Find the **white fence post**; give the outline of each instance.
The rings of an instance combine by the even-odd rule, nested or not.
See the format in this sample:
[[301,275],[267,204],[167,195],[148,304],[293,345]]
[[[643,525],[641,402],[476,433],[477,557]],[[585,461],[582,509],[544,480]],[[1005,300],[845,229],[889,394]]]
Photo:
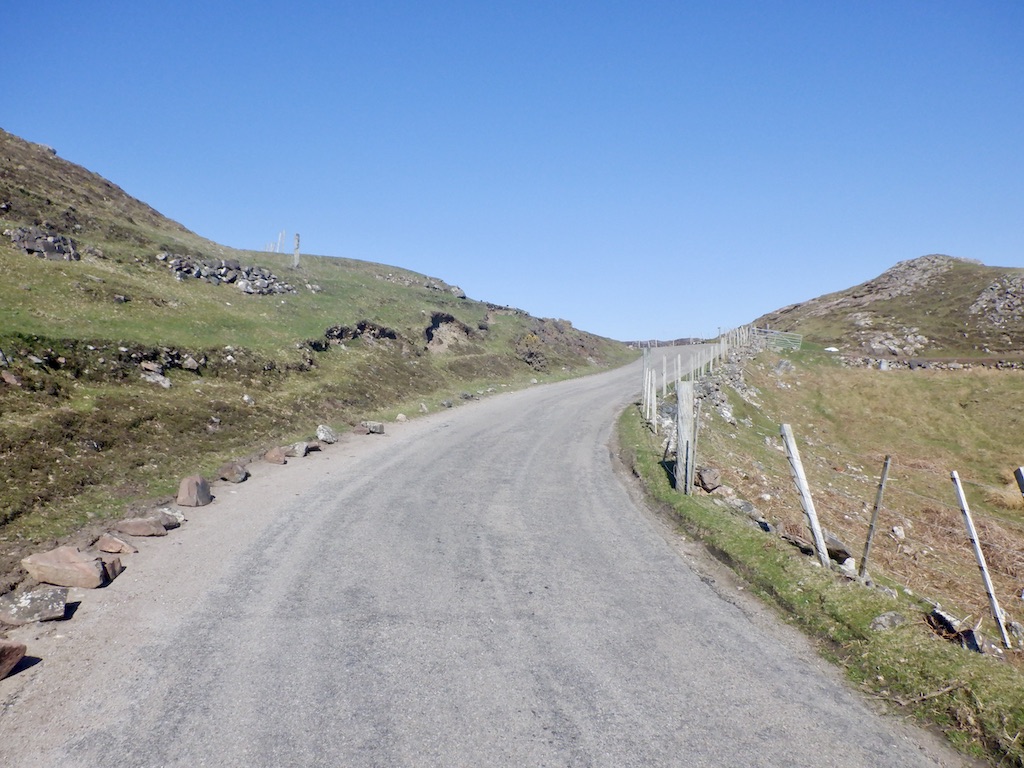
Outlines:
[[805,474],[797,445],[789,424],[782,424],[780,430],[785,446],[792,473],[801,499],[801,503],[813,536],[815,548],[822,566],[828,569],[829,565],[829,557]]
[[989,600],[992,613],[1000,632],[1005,648],[1011,648],[1012,646],[1006,630],[1001,610],[996,597],[983,552],[978,541],[977,534],[965,495],[957,472],[953,471],[951,475],[962,511],[969,538],[973,547],[978,565]]

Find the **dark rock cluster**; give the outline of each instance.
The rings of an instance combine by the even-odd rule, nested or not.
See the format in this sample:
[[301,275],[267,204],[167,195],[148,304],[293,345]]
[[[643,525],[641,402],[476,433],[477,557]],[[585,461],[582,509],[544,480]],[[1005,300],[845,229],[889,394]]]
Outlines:
[[178,280],[201,279],[214,285],[225,284],[233,284],[241,291],[248,294],[267,295],[297,293],[296,289],[266,268],[252,265],[242,265],[237,259],[194,259],[190,257],[163,252],[157,255],[157,260],[166,264]]
[[45,231],[36,227],[20,227],[13,230],[5,230],[4,235],[10,237],[13,243],[27,253],[44,259],[56,261],[80,261],[81,256],[74,241],[69,237]]

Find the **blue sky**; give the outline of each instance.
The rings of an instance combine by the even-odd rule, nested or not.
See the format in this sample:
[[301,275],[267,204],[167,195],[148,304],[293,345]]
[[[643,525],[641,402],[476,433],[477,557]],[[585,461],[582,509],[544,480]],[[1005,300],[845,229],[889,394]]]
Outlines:
[[186,0],[170,3],[51,0],[5,4],[0,126],[95,171],[200,234],[232,247],[261,249],[282,231],[301,234],[303,251],[391,263],[460,284],[471,297],[571,320],[577,327],[622,339],[711,334],[782,306],[861,283],[902,260],[934,252],[972,258],[997,266],[1024,266],[1024,4],[1018,0],[963,2],[724,0],[713,2],[307,2]]

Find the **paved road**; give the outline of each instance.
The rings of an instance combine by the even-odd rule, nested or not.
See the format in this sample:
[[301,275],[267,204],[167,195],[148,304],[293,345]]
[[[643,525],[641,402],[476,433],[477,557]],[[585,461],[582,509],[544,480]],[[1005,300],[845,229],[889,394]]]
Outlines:
[[147,540],[122,576],[107,589],[86,594],[72,622],[21,632],[41,662],[0,684],[0,765],[24,766],[915,766],[953,763],[949,753],[925,751],[897,725],[874,714],[810,654],[703,582],[633,501],[612,469],[608,446],[615,414],[639,389],[640,369],[635,365],[609,374],[497,397],[392,428],[385,437],[357,437],[286,467],[255,466],[255,477],[241,487],[218,486],[215,505],[190,512],[191,522],[164,540]]

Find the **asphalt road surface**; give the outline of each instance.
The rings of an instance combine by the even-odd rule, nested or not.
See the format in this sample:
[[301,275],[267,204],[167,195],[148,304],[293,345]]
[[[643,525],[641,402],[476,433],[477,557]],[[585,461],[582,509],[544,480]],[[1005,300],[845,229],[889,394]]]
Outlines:
[[124,573],[104,591],[72,591],[81,604],[72,620],[20,629],[10,637],[27,643],[37,662],[0,683],[0,766],[25,766],[896,766],[955,765],[960,761],[925,734],[881,716],[765,611],[729,594],[737,589],[700,575],[633,498],[614,469],[609,446],[616,414],[641,388],[639,363],[612,373],[490,398],[387,429],[386,436],[355,436],[287,466],[253,465],[254,477],[240,486],[216,485],[214,505],[189,511],[187,524],[165,538],[141,540]]

